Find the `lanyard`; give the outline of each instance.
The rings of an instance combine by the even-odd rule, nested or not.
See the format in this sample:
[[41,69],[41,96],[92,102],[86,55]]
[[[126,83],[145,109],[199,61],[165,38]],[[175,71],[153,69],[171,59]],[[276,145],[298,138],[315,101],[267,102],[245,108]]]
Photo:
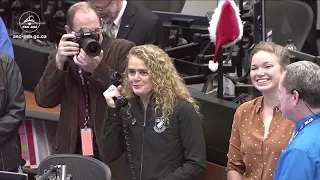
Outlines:
[[298,129],[296,129],[294,133],[293,134],[293,135],[290,140],[289,143],[290,144],[302,130],[303,129],[308,125],[315,121],[316,119],[313,117],[312,117],[308,119],[303,122]]
[[85,100],[85,113],[84,126],[87,127],[87,124],[90,116],[89,115],[89,93],[88,89],[89,81],[85,77],[82,69],[79,68],[79,73],[81,85],[82,90]]

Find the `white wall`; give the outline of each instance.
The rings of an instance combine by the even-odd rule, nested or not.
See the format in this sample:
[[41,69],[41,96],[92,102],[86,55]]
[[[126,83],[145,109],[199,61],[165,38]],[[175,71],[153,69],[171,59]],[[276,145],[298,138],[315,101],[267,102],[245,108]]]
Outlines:
[[217,6],[218,2],[217,0],[186,0],[186,1],[181,13],[183,14],[194,15],[202,16],[206,16],[206,12],[210,12],[214,11]]

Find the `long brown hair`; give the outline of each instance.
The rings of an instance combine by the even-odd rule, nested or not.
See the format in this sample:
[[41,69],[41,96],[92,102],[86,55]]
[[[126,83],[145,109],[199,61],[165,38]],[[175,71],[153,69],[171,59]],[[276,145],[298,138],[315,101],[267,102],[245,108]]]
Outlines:
[[277,44],[273,43],[275,42],[270,42],[262,41],[260,43],[256,45],[254,49],[253,49],[251,53],[250,58],[251,59],[253,55],[261,51],[263,51],[268,52],[273,54],[278,58],[279,62],[280,65],[283,70],[290,64],[290,54],[286,48]]

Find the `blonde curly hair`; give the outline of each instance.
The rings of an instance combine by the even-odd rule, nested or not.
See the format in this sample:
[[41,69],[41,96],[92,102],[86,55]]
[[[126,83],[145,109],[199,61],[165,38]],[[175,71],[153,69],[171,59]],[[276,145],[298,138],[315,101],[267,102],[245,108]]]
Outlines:
[[[169,57],[167,53],[160,48],[154,45],[142,45],[140,46],[136,46],[131,49],[127,57],[128,61],[131,57],[135,57],[143,61],[148,68],[148,73],[151,78],[153,90],[153,99],[155,103],[154,110],[156,114],[161,113],[165,121],[165,123],[170,124],[169,119],[173,112],[173,109],[177,102],[179,98],[183,99],[192,104],[196,112],[200,115],[199,108],[198,104],[193,98],[186,87],[183,79],[181,78],[176,69],[171,58]],[[128,70],[126,69],[123,75],[124,79],[121,90],[121,94],[128,98],[134,97],[134,94],[130,85],[128,81]]]

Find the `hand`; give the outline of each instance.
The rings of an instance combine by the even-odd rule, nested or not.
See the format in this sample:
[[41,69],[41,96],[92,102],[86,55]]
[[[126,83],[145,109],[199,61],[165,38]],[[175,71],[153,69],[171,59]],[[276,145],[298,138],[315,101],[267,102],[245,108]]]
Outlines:
[[115,108],[115,105],[114,98],[116,98],[120,96],[120,93],[119,92],[121,88],[121,86],[116,87],[113,85],[112,85],[103,93],[103,97],[104,96],[109,107],[114,108]]
[[76,64],[80,67],[85,71],[91,73],[95,72],[94,71],[101,61],[103,56],[103,51],[102,49],[99,55],[95,57],[91,57],[86,54],[83,49],[81,49],[79,54],[74,56],[73,61],[74,59],[75,64]]
[[61,70],[63,70],[64,64],[67,61],[69,56],[71,56],[71,57],[76,55],[79,54],[80,49],[79,48],[79,44],[71,41],[69,40],[75,38],[75,35],[73,34],[64,34],[61,38],[57,49],[56,60],[57,67]]

